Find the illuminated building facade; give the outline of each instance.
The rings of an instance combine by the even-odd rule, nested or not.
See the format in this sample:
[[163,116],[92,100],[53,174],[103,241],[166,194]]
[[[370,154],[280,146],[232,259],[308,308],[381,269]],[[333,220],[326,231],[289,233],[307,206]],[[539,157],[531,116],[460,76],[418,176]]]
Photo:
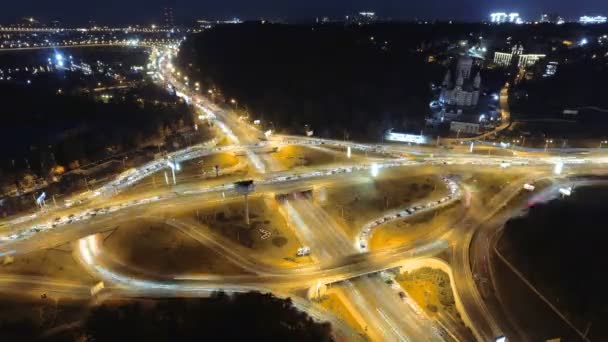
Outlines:
[[455,71],[449,70],[447,71],[443,81],[439,100],[444,104],[465,107],[477,106],[479,100],[481,83],[481,76],[479,71],[473,73],[474,65],[474,58],[465,55],[460,57],[457,62]]
[[512,48],[510,53],[504,52],[495,52],[494,59],[495,64],[507,67],[513,65],[514,62],[518,67],[522,68],[534,65],[537,61],[547,56],[543,54],[524,54],[524,49],[522,45],[516,45],[512,47]]

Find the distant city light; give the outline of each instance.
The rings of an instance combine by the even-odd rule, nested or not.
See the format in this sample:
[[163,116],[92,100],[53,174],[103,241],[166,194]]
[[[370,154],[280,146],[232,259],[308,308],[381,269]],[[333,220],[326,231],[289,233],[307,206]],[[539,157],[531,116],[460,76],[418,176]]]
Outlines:
[[402,142],[419,144],[423,144],[427,143],[427,137],[422,135],[417,135],[401,133],[393,132],[391,128],[390,131],[389,129],[385,134],[385,139],[389,141],[395,141]]
[[367,16],[371,17],[375,16],[375,12],[359,12],[359,14],[363,16]]
[[519,13],[515,12],[508,13],[504,12],[496,12],[490,14],[491,22],[493,23],[497,23],[497,24],[509,22],[510,23],[516,23],[520,24],[524,22],[523,21],[520,16]]
[[579,23],[584,24],[602,24],[607,22],[608,18],[605,16],[583,16],[579,18]]
[[579,44],[581,46],[587,45],[588,43],[588,42],[587,38],[583,38],[583,40],[582,38]]
[[378,176],[379,172],[379,165],[375,163],[373,163],[371,167],[371,176],[375,178],[376,177]]
[[558,161],[555,165],[554,170],[554,174],[559,175],[562,173],[563,169],[563,165],[564,165],[562,161]]

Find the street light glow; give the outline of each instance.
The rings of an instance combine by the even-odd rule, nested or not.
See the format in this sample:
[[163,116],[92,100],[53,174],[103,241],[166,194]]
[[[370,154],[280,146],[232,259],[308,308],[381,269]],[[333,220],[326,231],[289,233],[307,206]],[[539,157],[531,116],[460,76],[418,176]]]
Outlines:
[[373,163],[371,166],[371,174],[374,178],[378,176],[379,172],[379,165],[377,163]]
[[562,173],[563,169],[563,163],[561,160],[556,163],[554,168],[554,172],[556,175],[560,175]]

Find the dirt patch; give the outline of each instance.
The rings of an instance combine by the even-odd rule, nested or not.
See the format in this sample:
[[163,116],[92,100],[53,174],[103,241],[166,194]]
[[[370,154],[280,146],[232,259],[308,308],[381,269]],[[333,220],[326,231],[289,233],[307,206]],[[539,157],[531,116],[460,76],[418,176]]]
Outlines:
[[244,271],[205,246],[174,228],[163,223],[158,223],[145,220],[141,220],[136,222],[119,226],[114,232],[105,238],[103,245],[105,251],[116,258],[120,262],[147,273],[153,273],[165,275],[176,275],[192,273],[215,274],[238,274]]
[[450,229],[453,223],[461,214],[462,209],[460,204],[456,203],[450,206],[442,208],[428,213],[418,214],[406,219],[392,222],[381,226],[375,230],[370,243],[370,249],[375,250],[386,248],[390,248],[399,246],[429,237],[433,234],[438,235]]
[[318,200],[321,207],[337,219],[342,226],[347,227],[349,235],[353,237],[359,233],[359,229],[371,220],[377,218],[386,212],[400,208],[404,209],[415,203],[426,202],[438,199],[447,193],[444,185],[438,177],[429,175],[419,175],[407,177],[389,177],[371,181],[366,183],[354,185],[334,187],[325,190],[325,200]]
[[297,167],[308,167],[326,165],[334,163],[341,163],[349,161],[345,153],[341,153],[333,150],[328,150],[299,146],[285,146],[280,148],[277,152],[271,155],[286,169],[291,169]]
[[244,252],[266,263],[281,267],[292,267],[312,262],[309,257],[296,257],[296,251],[303,246],[283,217],[279,214],[277,203],[272,199],[259,197],[249,198],[250,224],[246,225],[244,200],[235,200],[211,207],[203,208],[193,213],[188,214],[188,218],[198,223],[201,229],[208,230],[227,240],[228,243],[234,243],[236,248],[242,248]]
[[36,276],[46,277],[73,283],[80,283],[88,285],[92,285],[96,282],[78,263],[73,257],[71,249],[68,244],[55,249],[47,249],[10,257],[4,257],[0,266],[0,275],[9,274],[13,275]]
[[337,294],[331,292],[321,297],[320,305],[333,313],[354,329],[358,331],[362,331],[362,327],[358,323]]

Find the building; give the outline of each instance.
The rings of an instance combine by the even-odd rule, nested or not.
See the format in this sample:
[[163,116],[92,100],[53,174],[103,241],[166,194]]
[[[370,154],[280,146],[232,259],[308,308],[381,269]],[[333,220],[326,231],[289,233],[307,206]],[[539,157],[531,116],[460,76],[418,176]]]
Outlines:
[[225,20],[197,20],[198,26],[202,29],[207,29],[211,28],[216,25],[225,24],[240,24],[244,22],[240,19],[235,17],[234,18]]
[[494,59],[494,63],[498,65],[508,67],[512,65],[516,65],[520,68],[528,67],[533,65],[539,60],[547,56],[543,54],[524,54],[524,49],[522,45],[515,44],[512,48],[510,53],[504,52],[495,52]]
[[514,12],[510,13],[500,12],[490,13],[490,20],[491,22],[496,24],[509,23],[514,23],[519,24],[523,23],[523,19],[520,17],[519,13]]
[[163,7],[163,24],[165,28],[172,28],[175,26],[174,23],[174,14],[173,7],[169,5],[167,5]]
[[409,143],[422,144],[426,144],[429,140],[427,136],[421,135],[410,134],[394,132],[392,128],[385,133],[385,139],[388,141],[393,141]]
[[377,17],[375,12],[365,11],[361,12],[360,12],[355,15],[346,17],[346,21],[351,24],[362,25],[372,24],[378,21],[378,17]]
[[579,23],[584,24],[603,24],[607,22],[608,18],[605,16],[583,16],[579,18]]
[[456,121],[452,121],[450,124],[450,131],[455,132],[459,134],[478,134],[479,132],[480,125],[478,123],[462,122]]
[[553,13],[549,13],[551,14],[542,14],[540,18],[539,22],[544,23],[548,23],[561,25],[561,24],[565,23],[565,20],[557,14]]
[[474,58],[465,55],[458,58],[455,70],[448,69],[445,75],[442,85],[439,101],[444,104],[465,107],[477,106],[479,100],[481,83],[481,76],[478,68],[474,68]]
[[554,76],[557,72],[558,67],[559,63],[555,61],[551,61],[546,64],[544,74],[543,72],[543,77],[549,77]]

